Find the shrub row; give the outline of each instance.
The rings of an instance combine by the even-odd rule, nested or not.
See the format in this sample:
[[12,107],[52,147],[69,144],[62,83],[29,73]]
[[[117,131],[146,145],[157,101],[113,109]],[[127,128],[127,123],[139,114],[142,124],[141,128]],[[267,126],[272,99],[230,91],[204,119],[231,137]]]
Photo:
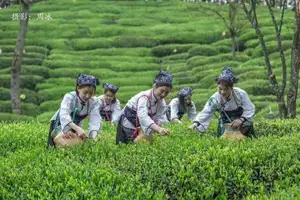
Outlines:
[[165,45],[162,45],[156,46],[152,48],[152,55],[157,57],[161,57],[168,56],[173,54],[177,54],[181,53],[188,52],[188,50],[194,46],[196,46],[193,44],[169,44]]
[[189,57],[198,56],[214,56],[219,54],[218,50],[216,48],[209,45],[202,45],[200,46],[196,46],[190,49],[189,52]]
[[29,121],[33,120],[33,117],[22,115],[18,115],[10,113],[0,113],[0,121],[8,122],[21,121]]
[[149,56],[145,56],[125,55],[117,55],[119,56],[113,55],[102,55],[100,54],[96,55],[83,53],[81,54],[74,54],[73,52],[67,51],[68,52],[54,53],[50,53],[52,54],[47,57],[48,60],[54,60],[52,61],[61,60],[70,60],[74,62],[81,61],[88,61],[99,62],[99,63],[103,62],[105,63],[114,61],[115,62],[122,62],[141,63],[153,63],[158,62],[158,59],[154,57]]
[[[26,75],[38,75],[43,77],[44,78],[48,78],[49,76],[49,69],[47,67],[35,65],[22,65],[21,70],[21,74]],[[11,74],[11,68],[5,68],[0,70],[0,74]]]
[[57,54],[75,56],[83,56],[81,57],[90,56],[125,56],[142,57],[146,57],[151,56],[151,48],[146,48],[140,47],[138,48],[117,48],[101,49],[97,49],[86,51],[77,51],[57,49],[53,49],[52,52],[54,55]]
[[[30,58],[24,57],[22,60],[22,64],[27,65],[41,65],[43,61],[43,59],[39,58]],[[13,58],[9,57],[0,56],[0,69],[6,68],[11,66],[12,64]]]
[[[196,56],[191,58],[187,61],[187,65],[191,68],[198,66],[201,66],[214,63],[214,64],[218,63],[221,63],[227,61],[231,61],[233,60],[231,52],[226,54],[220,54],[216,56],[212,56],[208,57],[204,56]],[[235,61],[242,62],[249,60],[249,58],[247,55],[240,53],[242,54],[237,53]]]
[[[21,103],[21,114],[23,115],[32,116],[36,116],[41,113],[39,106],[36,105],[31,103]],[[12,101],[0,101],[0,113],[12,113],[11,102]]]
[[[20,78],[20,87],[22,88],[26,88],[31,90],[35,90],[35,85],[42,82],[44,78],[42,76],[34,75],[21,75]],[[0,74],[0,87],[9,88],[10,88],[11,75],[9,74]]]
[[[212,129],[206,134],[200,135],[187,131],[185,125],[171,125],[172,134],[168,137],[160,137],[155,135],[155,142],[152,146],[145,144],[114,146],[115,128],[104,126],[101,139],[97,142],[88,141],[79,148],[71,148],[66,151],[46,150],[45,147],[48,124],[33,123],[1,124],[0,136],[1,160],[1,170],[6,172],[0,178],[2,183],[0,187],[3,192],[3,198],[12,199],[24,196],[28,198],[51,198],[67,199],[71,198],[98,199],[104,198],[155,199],[248,199],[254,196],[272,196],[278,194],[278,188],[284,191],[299,186],[300,162],[299,163],[300,138],[299,134],[279,136],[260,137],[256,140],[247,140],[243,142],[234,142],[212,137],[215,133]],[[268,126],[264,126],[264,132],[268,133],[272,131]],[[282,122],[281,128],[285,126]],[[20,134],[12,134],[16,132]]]
[[[31,90],[24,88],[26,89],[21,89],[21,94],[23,94],[25,95],[25,99],[22,99],[22,102],[28,103],[32,103],[38,105],[40,101],[39,100],[38,94],[35,91]],[[0,87],[0,100],[2,101],[6,101],[11,99],[10,93],[10,89],[6,88]]]
[[118,37],[108,39],[106,38],[95,38],[91,39],[87,38],[74,39],[71,41],[71,45],[72,49],[77,50],[91,50],[101,48],[107,48],[114,47],[121,48],[125,47],[129,48],[136,47],[152,47],[157,45],[158,41],[150,37],[136,36],[116,36]]

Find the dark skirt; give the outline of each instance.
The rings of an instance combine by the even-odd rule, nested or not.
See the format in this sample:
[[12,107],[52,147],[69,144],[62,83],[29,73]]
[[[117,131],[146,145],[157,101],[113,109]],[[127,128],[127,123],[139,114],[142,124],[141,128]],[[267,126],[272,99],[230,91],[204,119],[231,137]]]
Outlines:
[[[166,111],[166,115],[168,120],[171,122],[172,121],[171,118],[171,109],[169,106]],[[177,115],[177,119],[181,120],[184,114],[185,113],[178,112]]]
[[47,147],[55,147],[55,146],[52,135],[51,134],[54,129],[55,121],[56,120],[52,120],[50,123],[50,127],[48,137],[48,142]]
[[125,117],[124,115],[121,115],[117,128],[116,142],[116,146],[117,145],[121,143],[126,143],[124,144],[132,143],[134,141],[133,134],[135,130],[136,129],[133,129],[127,128],[123,126],[123,122]]
[[102,120],[109,121],[111,121],[112,117],[112,111],[105,111],[101,110],[100,113]]

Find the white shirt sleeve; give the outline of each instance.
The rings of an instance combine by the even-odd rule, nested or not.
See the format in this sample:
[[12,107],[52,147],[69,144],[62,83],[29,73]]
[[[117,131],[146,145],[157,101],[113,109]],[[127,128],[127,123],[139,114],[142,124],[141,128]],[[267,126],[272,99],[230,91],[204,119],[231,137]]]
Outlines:
[[199,126],[196,128],[201,132],[203,132],[207,130],[212,119],[214,112],[216,112],[217,108],[218,108],[220,103],[219,104],[219,99],[217,95],[217,93],[213,94],[215,95],[212,95],[205,105],[202,111],[199,113],[198,114],[194,120],[194,121],[199,123]]
[[151,130],[150,126],[155,123],[154,122],[150,117],[148,114],[148,98],[145,96],[140,96],[137,102],[137,112],[138,118],[140,125],[140,126],[145,134],[148,135],[149,135],[152,129]]
[[121,111],[120,101],[117,99],[116,100],[116,104],[115,102],[114,110],[112,112],[112,122],[118,122],[121,114],[122,109]]
[[178,98],[174,98],[174,100],[173,98],[169,104],[170,110],[170,119],[171,121],[175,119],[178,119],[178,114],[177,116],[178,110],[179,102]]
[[196,108],[194,102],[191,102],[192,106],[188,108],[188,117],[190,121],[193,121],[197,115]]
[[89,113],[88,128],[88,132],[95,131],[98,133],[100,131],[102,124],[102,119],[99,111],[100,109],[100,101],[95,99],[93,100],[95,101],[90,101],[92,105],[91,104],[91,109]]
[[59,114],[60,116],[60,121],[62,129],[62,130],[66,131],[68,130],[67,125],[72,122],[71,114],[72,110],[75,106],[75,98],[72,94],[68,93],[66,93],[61,103]]

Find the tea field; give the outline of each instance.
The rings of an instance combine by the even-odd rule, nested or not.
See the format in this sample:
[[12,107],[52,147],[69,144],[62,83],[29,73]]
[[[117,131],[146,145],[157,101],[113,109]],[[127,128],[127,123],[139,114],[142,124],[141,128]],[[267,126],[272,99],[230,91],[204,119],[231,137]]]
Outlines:
[[300,167],[299,155],[300,147],[300,127],[297,121],[287,120],[289,121],[262,121],[256,123],[257,133],[257,139],[248,139],[242,142],[234,142],[216,137],[216,123],[213,123],[208,132],[202,135],[187,130],[187,126],[169,125],[171,136],[155,136],[155,143],[151,145],[144,143],[132,145],[115,145],[115,127],[105,123],[101,136],[95,141],[88,141],[81,146],[65,149],[46,149],[48,124],[32,122],[4,123],[0,124],[0,173],[0,199],[295,199],[299,199]]
[[[261,48],[255,33],[240,9],[237,19],[238,24],[243,24],[238,40],[239,49],[234,60],[231,53],[231,38],[222,20],[216,15],[206,9],[201,9],[200,5],[218,9],[228,21],[228,6],[203,3],[172,1],[109,1],[49,0],[36,3],[31,7],[29,25],[25,45],[21,76],[22,98],[22,119],[34,117],[41,121],[47,121],[58,108],[63,95],[67,92],[74,90],[76,78],[79,72],[92,74],[104,82],[112,83],[120,87],[118,97],[123,105],[136,93],[151,87],[153,78],[160,69],[169,70],[174,76],[174,88],[172,93],[167,97],[169,100],[175,96],[179,89],[185,86],[194,87],[194,100],[198,110],[202,109],[209,96],[215,92],[216,88],[215,80],[224,66],[232,66],[240,81],[236,86],[240,87],[247,91],[256,106],[256,116],[265,118],[276,117],[278,113],[276,102],[266,78]],[[19,23],[13,16],[21,9],[16,5],[11,7],[0,10],[0,119],[5,120],[12,120],[20,118],[11,114],[10,97],[10,70],[18,31]],[[272,65],[279,81],[281,80],[281,66],[280,57],[276,50],[276,41],[271,19],[266,8],[260,6],[257,11],[260,26],[265,38]],[[286,11],[282,30],[283,46],[289,65],[290,61],[294,15],[293,11]],[[99,87],[97,92],[98,96],[104,91]],[[275,10],[275,16],[279,18],[279,11]]]
[[[241,11],[238,16],[239,23],[243,25],[238,39],[239,49],[234,60],[231,53],[231,40],[222,20],[207,10],[200,9],[200,3],[162,0],[158,1],[151,0],[145,1],[49,0],[36,3],[31,7],[29,24],[22,65],[21,79],[22,95],[22,116],[11,114],[10,99],[10,67],[12,62],[19,24],[12,16],[20,10],[18,5],[0,10],[0,175],[0,199],[158,199],[299,199],[300,167],[299,155],[300,145],[300,126],[298,120],[267,120],[278,115],[276,102],[265,76],[264,61],[261,49],[255,33]],[[100,78],[101,82],[108,82],[120,86],[118,97],[123,105],[136,93],[151,87],[153,78],[160,69],[169,70],[174,76],[174,89],[167,99],[173,98],[181,87],[187,86],[194,87],[193,99],[199,111],[216,88],[215,79],[219,74],[222,67],[231,65],[241,81],[235,85],[247,91],[256,108],[255,124],[256,138],[238,142],[229,141],[216,137],[216,119],[212,124],[207,133],[200,135],[187,129],[189,123],[185,121],[184,125],[166,125],[171,131],[170,136],[164,137],[155,135],[155,143],[151,145],[143,143],[132,145],[115,145],[116,127],[105,123],[98,141],[87,141],[81,146],[65,149],[47,149],[46,145],[50,118],[59,107],[61,99],[65,93],[74,90],[77,74],[81,72],[91,74]],[[265,7],[259,7],[257,12],[275,73],[280,81],[281,77],[281,65],[279,55],[276,51],[276,40],[270,17]],[[288,65],[290,61],[294,16],[292,11],[287,10],[282,31],[283,45]],[[216,8],[228,18],[228,8],[225,4]],[[97,96],[104,92],[100,86],[97,90]],[[216,7],[212,4],[201,3],[201,5]],[[274,14],[278,17],[279,12],[275,10]]]

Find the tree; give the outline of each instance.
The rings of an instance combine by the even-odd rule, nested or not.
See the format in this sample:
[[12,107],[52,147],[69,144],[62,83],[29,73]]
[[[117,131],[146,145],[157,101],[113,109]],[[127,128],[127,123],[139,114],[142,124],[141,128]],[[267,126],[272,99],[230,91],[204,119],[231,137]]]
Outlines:
[[16,42],[16,47],[14,52],[14,56],[11,68],[11,91],[10,89],[11,97],[12,113],[17,114],[21,114],[21,110],[20,89],[20,80],[21,64],[23,55],[24,47],[24,43],[26,36],[29,18],[29,12],[30,4],[33,2],[30,0],[20,0],[19,2],[22,7],[22,11],[19,15],[19,16],[23,16],[20,20],[20,26],[18,34],[18,38]]
[[296,107],[298,88],[299,73],[300,65],[300,4],[299,0],[297,0],[297,4],[296,1],[294,7],[296,8],[295,13],[295,20],[294,31],[292,47],[292,55],[291,66],[290,71],[291,69],[290,78],[290,84],[288,94],[288,108],[289,114],[291,118],[295,118],[296,116]]
[[272,66],[270,62],[268,50],[265,43],[264,38],[262,33],[257,19],[256,8],[256,0],[250,0],[250,9],[247,8],[245,0],[241,0],[242,2],[243,9],[246,15],[252,26],[255,30],[261,45],[263,52],[266,68],[267,76],[271,85],[272,85],[276,96],[279,110],[280,117],[283,118],[292,117],[293,119],[296,115],[296,102],[298,86],[299,60],[298,62],[299,56],[299,28],[300,22],[298,18],[296,17],[295,29],[294,34],[292,54],[291,63],[290,80],[291,78],[290,84],[289,91],[287,95],[288,105],[286,105],[285,98],[284,99],[287,79],[287,68],[286,61],[282,46],[281,31],[283,23],[284,13],[286,8],[287,0],[283,0],[283,5],[281,10],[281,14],[279,24],[277,22],[274,15],[273,9],[270,0],[265,0],[272,20],[273,25],[275,30],[278,50],[280,54],[282,70],[282,81],[280,86],[278,83],[276,77],[272,70]]
[[200,6],[203,10],[207,10],[212,12],[222,19],[227,30],[228,31],[232,41],[232,55],[234,59],[235,57],[236,51],[240,50],[239,49],[238,42],[238,36],[240,33],[242,26],[242,24],[238,24],[237,22],[238,8],[238,0],[234,0],[233,2],[229,1],[227,2],[229,7],[228,13],[229,17],[229,21],[222,15],[219,9],[214,9],[210,6],[211,7],[200,5]]

